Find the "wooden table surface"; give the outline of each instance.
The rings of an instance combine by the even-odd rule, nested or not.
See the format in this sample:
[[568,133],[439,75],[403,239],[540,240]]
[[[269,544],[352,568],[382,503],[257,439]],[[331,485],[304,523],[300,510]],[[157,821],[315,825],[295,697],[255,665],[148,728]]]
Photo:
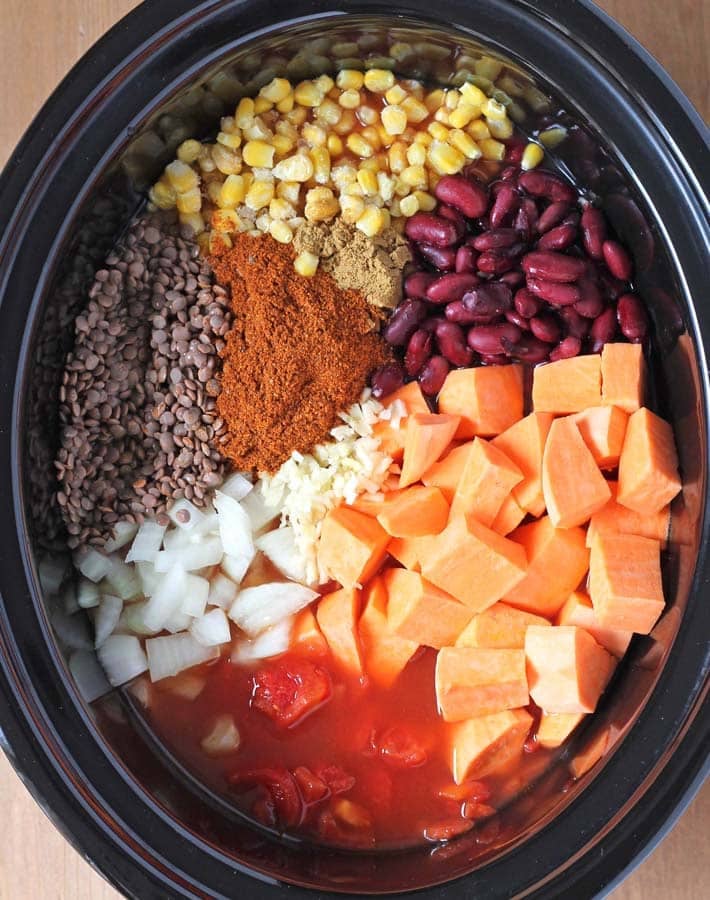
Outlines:
[[[0,168],[45,98],[71,66],[100,35],[137,4],[134,0],[0,0],[3,21],[0,35]],[[0,900],[107,900],[120,896],[97,875],[55,830],[24,789],[4,757],[0,753],[0,796],[3,810],[4,836],[0,843]],[[604,0],[599,4],[620,21],[663,63],[706,119],[710,116],[710,82],[708,60],[710,3],[705,0]],[[707,881],[710,874],[710,854],[707,835],[710,830],[710,784],[706,785],[663,844],[613,894],[613,900],[691,900],[708,895]]]

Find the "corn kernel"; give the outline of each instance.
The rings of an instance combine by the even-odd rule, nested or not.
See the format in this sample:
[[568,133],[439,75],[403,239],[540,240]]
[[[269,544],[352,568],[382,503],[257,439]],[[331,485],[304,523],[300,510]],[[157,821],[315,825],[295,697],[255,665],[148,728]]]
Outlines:
[[426,131],[422,131],[417,133],[413,143],[419,144],[427,148],[433,141],[433,137]]
[[338,214],[340,210],[340,205],[338,200],[334,195],[331,189],[326,187],[316,187],[309,190],[306,195],[306,201],[304,211],[305,218],[309,221],[324,221],[332,218]]
[[215,143],[212,149],[212,154],[214,162],[218,170],[224,175],[235,174],[240,174],[242,167],[242,161],[240,155],[234,151]]
[[251,167],[262,167],[271,168],[273,165],[273,160],[275,149],[273,145],[261,140],[250,140],[244,146],[242,153],[244,162]]
[[432,122],[427,127],[428,132],[435,141],[446,142],[449,136],[449,130],[439,123],[437,122]]
[[401,216],[410,217],[419,211],[419,202],[415,194],[411,194],[399,200],[399,208]]
[[544,152],[542,148],[539,144],[530,142],[526,145],[521,161],[521,168],[525,171],[536,168],[544,159]]
[[450,132],[449,141],[455,148],[461,152],[470,160],[475,160],[481,157],[481,151],[477,143],[465,132],[459,129],[455,129]]
[[196,187],[182,193],[178,193],[176,201],[176,206],[179,212],[187,214],[200,212],[202,204],[202,198],[199,188]]
[[390,105],[396,105],[406,98],[407,94],[406,90],[399,84],[395,83],[385,94],[386,102]]
[[212,181],[206,184],[206,194],[209,201],[218,207],[222,185],[222,181]]
[[216,141],[227,148],[236,149],[241,145],[241,135],[237,133],[229,133],[221,131],[217,135]]
[[266,125],[261,117],[256,117],[252,122],[243,129],[243,137],[248,140],[260,140],[269,143],[273,137],[273,132]]
[[188,165],[194,163],[199,157],[201,149],[201,145],[199,141],[193,139],[189,139],[180,144],[177,150],[177,154],[178,160]]
[[235,120],[236,124],[239,128],[243,128],[249,125],[253,119],[255,114],[254,109],[254,100],[248,97],[245,97],[240,100],[235,113]]
[[276,104],[285,99],[291,93],[291,83],[286,79],[277,77],[260,89],[259,96],[264,98],[274,104]]
[[272,143],[276,156],[283,156],[292,150],[295,145],[295,141],[286,135],[277,134],[272,138]]
[[312,123],[308,123],[303,126],[301,134],[302,138],[306,141],[313,147],[325,145],[327,138],[326,130],[321,126]]
[[426,162],[426,149],[421,143],[415,143],[410,145],[407,151],[407,159],[410,166],[418,165],[421,166]]
[[394,74],[389,69],[379,69],[373,68],[364,73],[364,86],[369,90],[376,93],[384,93],[394,86],[395,80]]
[[356,133],[351,133],[346,140],[346,145],[351,152],[362,158],[367,158],[373,155],[374,150],[370,143],[361,135]]
[[412,188],[422,188],[427,186],[428,182],[427,172],[423,165],[410,165],[401,173],[400,177],[403,182]]
[[507,116],[506,107],[495,99],[490,98],[482,105],[481,110],[482,114],[488,119],[500,120],[508,117]]
[[364,76],[362,72],[352,69],[343,69],[338,74],[336,80],[337,87],[344,91],[353,90],[359,91],[364,83]]
[[242,224],[241,220],[235,210],[229,209],[220,209],[213,212],[210,219],[211,228],[216,231],[223,232],[238,232]]
[[365,195],[374,195],[378,193],[378,185],[376,173],[367,169],[362,168],[358,171],[357,180]]
[[446,90],[445,97],[445,105],[448,110],[452,111],[457,108],[461,100],[461,95],[459,91],[455,89]]
[[401,62],[403,60],[412,56],[414,52],[412,45],[405,42],[396,42],[390,46],[389,51],[390,56],[394,59]]
[[199,212],[195,212],[193,213],[180,213],[179,219],[181,224],[192,229],[195,234],[197,235],[204,231],[205,225],[203,218]]
[[330,179],[331,163],[330,153],[325,146],[314,147],[309,154],[313,163],[314,169],[314,175],[315,181],[319,184],[324,184],[328,183]]
[[567,130],[564,126],[558,125],[554,125],[540,132],[538,136],[539,140],[545,148],[551,149],[559,145],[567,136]]
[[342,154],[344,149],[342,139],[336,134],[330,134],[327,139],[327,148],[331,155],[336,157]]
[[296,211],[291,203],[280,197],[275,197],[270,201],[268,211],[271,218],[275,220],[284,220],[292,218],[296,215]]
[[382,210],[371,206],[365,209],[365,210],[355,223],[356,227],[368,237],[374,237],[384,229],[385,225],[385,217]]
[[431,194],[420,190],[414,191],[414,196],[416,197],[421,211],[429,212],[434,210],[437,204],[436,198]]
[[363,189],[357,180],[343,186],[341,189],[341,196],[352,196],[363,197],[364,193]]
[[460,129],[467,125],[480,114],[480,107],[466,102],[461,102],[458,106],[449,116],[449,123],[452,127]]
[[356,182],[357,178],[357,170],[353,165],[347,164],[340,164],[332,169],[331,176],[333,182],[337,187],[341,188],[345,185]]
[[258,95],[255,99],[255,114],[260,115],[274,108],[274,104],[269,101],[265,98]]
[[292,90],[285,98],[276,104],[276,109],[279,113],[284,114],[291,112],[293,110],[295,103],[295,98]]
[[494,139],[484,139],[478,142],[481,150],[483,159],[487,160],[502,161],[505,154],[505,145]]
[[342,93],[338,99],[338,104],[345,109],[355,109],[360,106],[361,100],[360,92],[354,89],[348,89]]
[[381,113],[381,118],[385,131],[390,135],[399,135],[403,133],[407,126],[407,116],[405,111],[400,107],[396,105],[392,105],[384,108]]
[[401,179],[401,176],[396,179],[394,189],[394,193],[397,198],[402,198],[408,195],[412,192],[412,187]]
[[445,100],[445,91],[442,89],[436,89],[429,92],[424,99],[424,103],[429,113],[433,113],[442,106]]
[[219,189],[218,206],[223,209],[233,209],[239,204],[243,202],[246,192],[244,177],[240,175],[229,174]]
[[480,140],[489,138],[491,133],[487,124],[482,119],[478,119],[471,122],[466,129],[468,134],[476,140]]
[[335,125],[340,119],[342,115],[342,108],[336,103],[329,99],[325,99],[321,105],[317,108],[316,113],[318,120],[328,125]]
[[203,145],[200,150],[200,154],[198,158],[198,165],[202,173],[207,174],[215,171],[217,167],[212,154],[212,148],[208,145]]
[[487,120],[488,127],[492,137],[501,140],[509,139],[513,133],[513,124],[511,120],[507,118],[500,120],[491,119]]
[[294,106],[289,113],[286,114],[288,121],[292,124],[297,127],[301,126],[306,120],[308,116],[308,111],[306,107],[300,106]]
[[282,199],[294,205],[299,204],[300,190],[301,186],[299,183],[283,181],[278,181],[276,188],[277,197]]
[[364,200],[360,197],[341,195],[340,200],[341,215],[344,222],[354,225],[363,213],[365,209],[365,205]]
[[402,172],[408,166],[407,151],[407,146],[401,141],[397,141],[389,148],[388,155],[388,160],[390,171],[397,174]]
[[312,81],[303,81],[294,88],[294,95],[296,103],[305,107],[317,107],[323,100],[326,94]]
[[177,197],[175,191],[167,180],[160,179],[150,190],[149,197],[150,201],[156,206],[161,209],[170,209],[175,207]]
[[381,149],[381,141],[378,129],[374,126],[367,126],[361,130],[361,135],[376,151]]
[[314,254],[307,251],[303,251],[294,259],[294,267],[297,273],[304,277],[312,277],[317,271],[319,263],[319,257]]
[[389,202],[392,198],[394,194],[395,182],[394,178],[388,175],[383,171],[376,172],[377,186],[377,192],[385,203]]
[[333,126],[333,130],[338,134],[344,136],[348,135],[356,128],[357,122],[354,111],[350,109],[345,109],[339,122]]
[[449,125],[449,111],[446,107],[442,106],[434,113],[434,120],[439,123],[443,125]]
[[467,82],[459,88],[463,101],[480,108],[488,99],[485,93],[478,87],[471,83]]
[[193,168],[179,160],[175,160],[165,167],[165,176],[168,182],[171,186],[178,194],[183,193],[196,187],[199,182],[199,177]]
[[400,202],[399,198],[395,197],[389,202],[389,208],[391,216],[398,219],[401,215]]
[[247,207],[255,211],[260,210],[269,205],[274,196],[275,190],[273,182],[255,181],[251,186],[247,192],[244,202]]
[[409,96],[402,101],[400,105],[405,112],[407,116],[408,121],[416,124],[421,122],[428,117],[429,111],[425,105],[413,96]]
[[427,155],[429,162],[436,172],[440,174],[453,174],[459,172],[465,163],[466,157],[458,149],[445,143],[435,140],[429,149]]
[[364,126],[371,126],[379,121],[379,116],[376,110],[369,106],[364,105],[359,107],[356,113],[358,119]]
[[272,220],[269,225],[268,230],[269,233],[274,239],[280,243],[285,244],[291,243],[293,239],[293,232],[289,225],[284,221],[279,220],[275,221]]
[[382,146],[387,148],[393,144],[397,136],[389,133],[381,123],[380,123],[375,126],[379,137],[379,141]]
[[273,170],[273,175],[280,180],[295,182],[304,182],[313,177],[314,171],[313,163],[308,155],[299,153],[285,159],[278,163]]
[[334,81],[328,74],[323,74],[314,80],[314,84],[319,91],[325,96],[335,85]]

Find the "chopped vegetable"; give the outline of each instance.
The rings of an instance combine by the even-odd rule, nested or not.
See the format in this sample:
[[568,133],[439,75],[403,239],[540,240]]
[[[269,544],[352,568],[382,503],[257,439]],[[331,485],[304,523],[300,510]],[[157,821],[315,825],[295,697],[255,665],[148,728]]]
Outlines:
[[280,583],[276,582],[263,584],[240,591],[228,615],[249,637],[255,637],[261,632],[294,614],[314,600],[319,594],[309,588],[295,583]]
[[455,437],[460,438],[471,438],[475,436],[492,437],[506,430],[523,416],[523,368],[518,365],[505,366],[488,366],[458,369],[449,372],[438,397],[438,404],[440,412],[460,416],[460,421]]
[[114,634],[106,639],[98,651],[98,658],[110,683],[115,687],[119,686],[133,679],[148,669],[148,660],[140,642],[137,637],[130,635],[118,635]]
[[199,643],[191,634],[185,633],[149,638],[145,644],[151,681],[156,682],[166,677],[175,675],[194,666],[219,657],[219,651],[217,647],[206,647]]

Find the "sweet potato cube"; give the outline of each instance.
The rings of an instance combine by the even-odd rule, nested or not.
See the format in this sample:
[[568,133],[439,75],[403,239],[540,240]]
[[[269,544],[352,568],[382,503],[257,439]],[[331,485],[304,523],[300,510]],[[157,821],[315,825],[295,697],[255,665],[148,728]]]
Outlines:
[[455,647],[478,647],[498,649],[523,649],[527,628],[531,625],[550,626],[550,622],[544,618],[508,605],[502,602],[498,602],[475,616],[458,637]]
[[541,516],[545,509],[541,477],[543,452],[553,417],[550,413],[534,412],[515,423],[491,441],[494,446],[503,451],[506,455],[520,470],[523,475],[523,480],[513,487],[513,496],[524,510],[535,516]]
[[645,386],[645,364],[641,344],[608,343],[603,346],[601,357],[602,397],[602,404],[618,407],[630,414],[643,406]]
[[597,534],[591,549],[589,583],[589,592],[597,621],[601,627],[646,634],[650,632],[664,609],[664,601],[660,562],[660,543],[655,540],[634,535],[610,534]]
[[456,434],[456,438],[471,438],[478,435],[488,437],[499,434],[523,416],[523,380],[522,367],[518,365],[505,366],[485,366],[473,368],[452,370],[448,375],[438,397],[439,411],[460,416],[460,423]]
[[353,587],[359,584],[363,584],[376,572],[385,557],[390,537],[377,521],[369,516],[341,505],[330,511],[323,520],[320,539],[318,545],[318,559],[320,567],[344,587]]
[[548,516],[522,526],[512,533],[511,538],[525,549],[528,562],[527,572],[522,580],[505,594],[506,603],[541,616],[550,617],[556,614],[572,591],[576,589],[586,574],[589,566],[589,551],[585,544],[585,534],[581,528],[556,529]]
[[308,606],[299,612],[294,622],[291,638],[291,645],[293,649],[306,655],[322,656],[328,653],[328,645],[321,631],[312,608]]
[[347,508],[352,509],[375,518],[385,509],[395,502],[401,492],[396,489],[389,491],[379,491],[375,493],[364,493],[358,496],[352,504],[347,504]]
[[588,407],[601,405],[601,358],[597,353],[560,360],[536,367],[533,372],[533,387],[532,391],[533,407],[536,412],[546,412],[558,415],[564,415],[578,412]]
[[388,553],[408,570],[416,572],[421,572],[418,554],[418,538],[392,538],[388,545]]
[[487,528],[472,518],[460,517],[452,519],[440,535],[419,539],[419,557],[423,575],[430,581],[465,604],[473,613],[480,612],[499,600],[507,593],[524,577],[527,563],[525,551],[521,545]]
[[511,493],[504,501],[498,513],[491,526],[492,530],[502,535],[508,535],[517,528],[524,519],[526,515],[526,511],[520,506],[514,496]]
[[574,626],[554,626],[549,629],[531,625],[526,632],[525,645],[528,681],[531,698],[547,713],[587,713],[594,712],[599,698],[613,672],[615,661],[584,629]]
[[652,515],[659,512],[678,494],[682,486],[678,471],[678,460],[672,428],[669,423],[657,416],[645,407],[630,415],[619,465],[617,502],[643,515]]
[[604,756],[608,749],[611,730],[609,725],[601,730],[598,734],[591,736],[584,746],[579,751],[569,763],[569,768],[570,772],[574,778],[580,778],[588,771]]
[[524,706],[529,702],[526,673],[525,652],[521,650],[462,647],[444,647],[438,652],[435,675],[435,685],[438,708],[445,721],[453,722]]
[[364,607],[359,623],[359,631],[367,675],[376,683],[384,687],[390,687],[395,681],[419,646],[416,642],[401,637],[392,631],[388,623],[387,608],[387,591],[382,578],[378,576],[371,580],[364,593]]
[[662,548],[667,544],[670,526],[670,505],[665,506],[657,513],[650,515],[640,514],[619,504],[616,500],[617,492],[617,482],[608,482],[612,494],[611,498],[604,507],[592,516],[588,527],[586,540],[587,546],[591,547],[596,535],[603,533],[609,533],[634,534],[660,541]]
[[575,591],[570,596],[558,613],[556,624],[579,626],[589,632],[596,641],[616,658],[620,658],[626,653],[634,632],[615,629],[605,628],[600,626],[590,599],[587,595],[581,592]]
[[628,414],[618,407],[614,406],[600,406],[589,408],[572,416],[585,443],[591,452],[598,467],[602,469],[614,468],[618,465],[627,426]]
[[357,624],[359,619],[361,598],[359,590],[344,588],[321,597],[316,609],[317,622],[327,642],[334,659],[340,668],[347,673],[359,677],[364,673],[362,651]]
[[560,418],[552,423],[543,454],[542,477],[543,494],[549,517],[556,528],[569,528],[583,524],[609,501],[611,492],[592,455],[572,418]]
[[460,784],[466,780],[482,778],[506,766],[522,753],[523,747],[533,721],[532,717],[525,709],[514,709],[474,718],[453,725],[451,731],[451,764],[453,777],[456,784]]
[[421,480],[425,485],[439,488],[449,504],[451,503],[462,474],[467,458],[474,444],[470,441],[452,448],[440,461],[433,464],[423,475]]
[[380,420],[373,427],[374,436],[380,440],[380,450],[398,462],[402,460],[406,430],[406,421],[409,414],[416,413],[429,413],[429,408],[417,381],[412,381],[392,393],[382,400],[383,407],[403,414],[397,417],[396,428],[390,421]]
[[450,518],[462,515],[471,516],[489,528],[498,514],[504,501],[523,477],[522,473],[518,468],[504,453],[482,438],[476,437],[466,460],[451,506]]
[[391,536],[401,538],[409,538],[440,533],[446,525],[449,515],[449,505],[439,488],[414,485],[399,492],[396,498],[385,506],[377,516],[377,520]]
[[459,417],[454,415],[414,413],[408,417],[405,438],[404,454],[400,478],[399,487],[404,488],[419,480],[426,470],[430,468],[441,456],[449,445],[458,426]]
[[388,569],[383,576],[387,597],[388,623],[391,630],[402,638],[424,645],[438,648],[453,645],[472,617],[472,611],[454,598],[427,581],[420,574],[401,569]]
[[537,743],[544,748],[553,749],[561,746],[583,720],[586,714],[580,713],[549,713],[543,712],[541,716],[536,734]]

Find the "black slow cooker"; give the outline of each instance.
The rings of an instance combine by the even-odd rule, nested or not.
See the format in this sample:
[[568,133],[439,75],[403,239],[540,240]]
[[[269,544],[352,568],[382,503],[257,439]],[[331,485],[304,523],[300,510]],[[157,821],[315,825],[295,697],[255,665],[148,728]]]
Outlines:
[[[590,897],[613,886],[669,829],[707,773],[710,732],[708,693],[710,614],[708,435],[710,404],[707,357],[710,340],[708,182],[710,158],[706,129],[678,90],[640,46],[587,0],[452,0],[326,4],[302,0],[175,0],[145,3],[125,18],[85,56],[57,89],[15,152],[0,181],[0,384],[0,742],[32,793],[65,835],[116,886],[131,897],[323,897],[417,891],[421,898]],[[602,727],[610,734],[609,752],[580,780],[569,783],[563,759],[504,812],[513,827],[484,842],[474,832],[448,844],[389,853],[355,854],[269,837],[202,792],[144,729],[120,691],[104,700],[99,714],[80,699],[53,631],[37,571],[42,554],[63,552],[63,536],[52,501],[58,384],[74,318],[90,278],[145,197],[145,189],[181,139],[206,135],[234,100],[234,86],[279,73],[320,74],[334,64],[329,48],[344,36],[359,43],[363,60],[385,57],[393,36],[420,49],[395,65],[411,76],[445,79],[440,61],[448,55],[491,53],[527,80],[532,96],[549,96],[574,128],[575,139],[561,146],[556,163],[594,194],[635,256],[639,290],[653,313],[656,404],[673,423],[685,482],[665,566],[666,612],[650,636],[636,640],[597,716],[579,739],[591,742]]]

